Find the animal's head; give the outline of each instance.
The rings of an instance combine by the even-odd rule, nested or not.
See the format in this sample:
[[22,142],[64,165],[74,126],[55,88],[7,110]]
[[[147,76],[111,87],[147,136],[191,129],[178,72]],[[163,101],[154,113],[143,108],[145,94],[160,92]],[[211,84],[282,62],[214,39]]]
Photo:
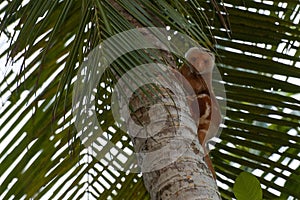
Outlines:
[[202,74],[212,72],[215,62],[215,57],[213,53],[206,49],[201,47],[195,47],[191,48],[186,52],[185,57],[189,63],[193,66],[197,73]]

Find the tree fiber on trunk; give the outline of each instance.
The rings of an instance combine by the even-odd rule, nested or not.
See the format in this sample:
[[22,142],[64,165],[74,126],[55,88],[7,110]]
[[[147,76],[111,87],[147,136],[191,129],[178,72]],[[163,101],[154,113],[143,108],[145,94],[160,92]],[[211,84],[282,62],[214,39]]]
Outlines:
[[[190,114],[189,108],[184,100],[177,97],[170,89],[159,86],[153,87],[153,85],[146,85],[137,90],[131,97],[129,104],[132,109],[131,116],[136,125],[139,125],[140,129],[134,131],[137,135],[131,136],[138,159],[139,165],[143,174],[144,183],[151,196],[151,200],[170,199],[183,199],[194,200],[221,199],[214,179],[210,171],[203,160],[204,155],[204,151],[197,138],[197,126]],[[153,90],[158,90],[154,94]]]

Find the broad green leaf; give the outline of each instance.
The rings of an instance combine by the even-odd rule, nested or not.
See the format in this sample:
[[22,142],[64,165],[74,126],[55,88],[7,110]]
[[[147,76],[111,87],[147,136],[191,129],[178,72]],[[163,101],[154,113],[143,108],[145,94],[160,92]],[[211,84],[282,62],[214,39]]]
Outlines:
[[233,188],[234,193],[237,199],[238,200],[250,200],[248,199],[255,200],[262,200],[262,190],[259,182],[255,176],[247,172],[242,172],[237,178],[235,181]]

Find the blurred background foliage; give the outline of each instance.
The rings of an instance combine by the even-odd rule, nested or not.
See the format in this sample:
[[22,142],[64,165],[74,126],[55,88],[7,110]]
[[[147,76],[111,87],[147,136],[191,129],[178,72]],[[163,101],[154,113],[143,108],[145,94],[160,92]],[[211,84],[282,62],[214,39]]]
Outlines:
[[[1,58],[0,81],[0,199],[7,199],[149,199],[140,174],[134,174],[112,170],[108,163],[111,155],[125,157],[115,150],[105,148],[105,143],[98,142],[99,148],[87,149],[81,144],[80,133],[75,128],[72,113],[72,89],[78,67],[91,50],[104,40],[117,33],[137,27],[167,27],[190,36],[202,45],[212,49],[217,54],[217,66],[222,75],[227,95],[226,119],[219,142],[211,153],[217,174],[217,182],[223,199],[234,199],[232,188],[236,177],[243,171],[252,172],[262,184],[264,199],[300,199],[300,136],[299,132],[300,110],[300,2],[296,0],[287,1],[256,0],[252,1],[234,0],[229,1],[165,0],[154,1],[146,0],[81,0],[51,0],[47,1],[33,0],[5,0],[0,3]],[[103,121],[104,139],[109,140],[130,154],[132,148],[129,137],[120,130],[113,119],[110,107],[111,88],[116,76],[128,71],[137,58],[129,55],[118,60],[110,71],[102,77],[97,99],[98,119]],[[146,53],[141,56],[146,61],[151,61]],[[105,155],[100,159],[95,158],[95,154]]]

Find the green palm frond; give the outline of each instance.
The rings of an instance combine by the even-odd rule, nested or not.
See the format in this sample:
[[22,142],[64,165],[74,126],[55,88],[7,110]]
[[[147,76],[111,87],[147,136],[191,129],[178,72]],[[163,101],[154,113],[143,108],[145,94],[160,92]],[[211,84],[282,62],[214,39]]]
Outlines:
[[[109,164],[110,156],[121,156],[119,152],[115,152],[98,141],[99,149],[87,149],[81,144],[80,135],[74,125],[72,110],[72,89],[79,66],[93,48],[106,39],[116,34],[137,27],[168,27],[188,35],[204,46],[215,50],[217,57],[217,66],[222,75],[226,91],[226,120],[219,142],[211,153],[218,176],[218,182],[223,199],[233,199],[232,187],[235,179],[240,172],[249,171],[256,175],[263,186],[264,199],[284,198],[300,198],[300,166],[300,141],[299,137],[300,107],[300,26],[300,3],[296,1],[279,2],[275,1],[213,1],[209,3],[194,0],[184,1],[145,1],[139,0],[101,1],[53,0],[49,1],[31,0],[26,3],[20,0],[4,1],[0,4],[1,36],[8,45],[1,49],[0,88],[1,99],[0,116],[0,198],[34,199],[81,199],[87,197],[94,199],[149,199],[140,174],[132,174],[113,170]],[[129,138],[114,121],[111,109],[111,89],[114,85],[116,76],[120,76],[138,64],[150,62],[156,54],[149,55],[142,52],[133,52],[117,60],[101,79],[103,86],[99,86],[99,102],[96,106],[99,112],[98,120],[104,122],[102,129],[108,134],[104,136],[123,150],[133,151]],[[100,160],[95,154],[104,155]],[[7,55],[9,59],[5,66]]]

